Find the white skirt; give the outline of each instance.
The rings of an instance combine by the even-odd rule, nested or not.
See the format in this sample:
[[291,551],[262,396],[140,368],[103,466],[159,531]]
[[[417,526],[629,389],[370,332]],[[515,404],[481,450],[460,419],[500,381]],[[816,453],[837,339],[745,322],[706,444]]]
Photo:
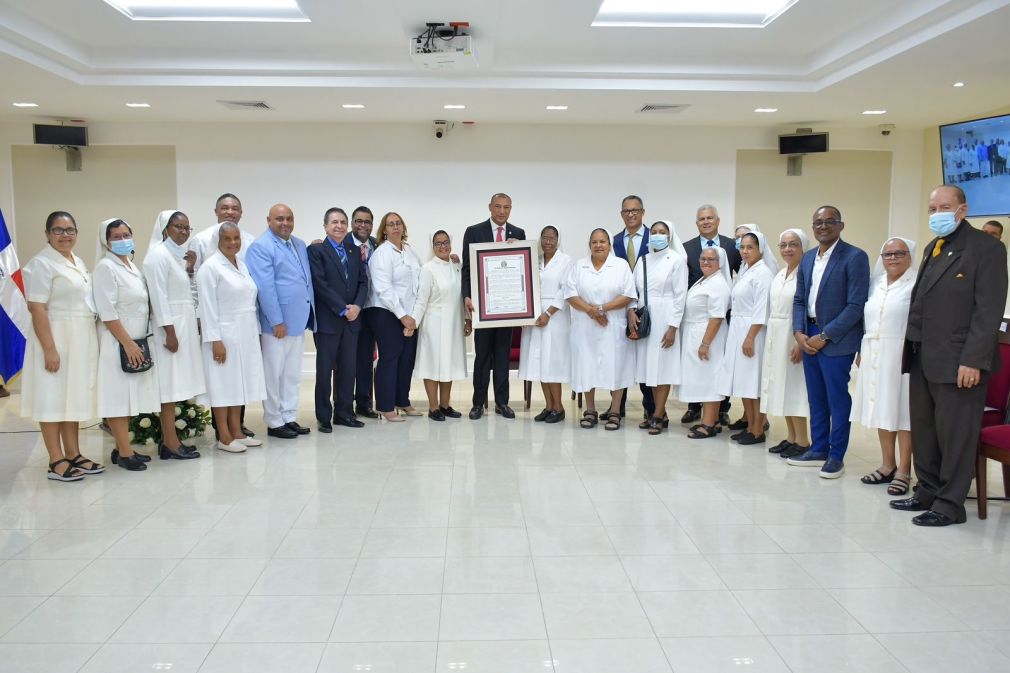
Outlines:
[[698,351],[708,327],[708,321],[700,322],[685,322],[681,328],[683,338],[682,355],[681,382],[678,392],[678,397],[682,402],[693,403],[722,401],[724,395],[719,388],[716,376],[721,365],[726,339],[726,327],[724,321],[709,346],[709,360],[703,360],[698,356]]
[[909,392],[909,374],[901,374],[901,362],[904,343],[902,338],[869,339],[864,337],[861,347],[860,366],[853,369],[855,382],[850,419],[866,427],[889,431],[910,430]]
[[571,313],[567,308],[555,313],[544,327],[523,327],[522,332],[518,377],[523,380],[548,383],[568,383],[571,378],[571,347],[570,343]]
[[[98,397],[97,410],[100,417],[105,418],[129,417],[144,413],[160,412],[160,394],[157,373],[158,367],[156,359],[154,366],[146,372],[138,373],[127,373],[123,371],[118,340],[103,325],[100,327],[99,346],[98,381],[97,386]],[[121,317],[121,322],[131,336],[138,338],[146,335],[146,319],[143,326],[129,324],[129,320]]]
[[211,342],[203,342],[202,347],[207,389],[207,394],[197,401],[202,404],[208,404],[212,407],[225,407],[246,405],[266,399],[265,379],[257,316],[254,310],[221,317],[220,331],[226,352],[225,363],[214,362]]
[[29,330],[23,369],[21,396],[21,415],[37,422],[86,422],[98,417],[96,405],[97,399],[98,339],[95,316],[60,316],[50,311],[49,318],[54,343],[60,358],[60,368],[53,373],[45,371],[43,350],[33,329]]
[[768,321],[763,366],[760,411],[769,415],[808,418],[809,411],[804,371],[802,361],[794,364],[790,360],[790,353],[796,344],[791,327],[791,317],[779,317],[771,316]]
[[572,355],[571,382],[573,392],[584,392],[598,388],[611,391],[625,389],[634,383],[635,353],[625,333],[626,319],[625,308],[608,312],[609,323],[604,328],[582,311],[573,311],[570,338]]
[[161,403],[167,403],[188,400],[206,392],[200,336],[198,332],[196,311],[191,302],[171,306],[172,318],[178,344],[177,353],[172,353],[165,348],[165,329],[161,327],[154,327],[152,356],[158,368],[158,374]]
[[662,298],[650,302],[649,307],[651,326],[649,337],[634,342],[636,354],[636,382],[652,387],[663,385],[679,385],[681,381],[681,346],[683,335],[678,331],[673,345],[669,348],[662,348],[662,339],[668,327],[670,316],[674,308],[672,300]]
[[723,396],[733,396],[748,399],[756,399],[760,397],[762,368],[766,330],[762,329],[754,339],[754,356],[748,357],[742,353],[742,345],[752,325],[751,316],[733,316],[729,326],[722,364],[718,374],[720,390]]

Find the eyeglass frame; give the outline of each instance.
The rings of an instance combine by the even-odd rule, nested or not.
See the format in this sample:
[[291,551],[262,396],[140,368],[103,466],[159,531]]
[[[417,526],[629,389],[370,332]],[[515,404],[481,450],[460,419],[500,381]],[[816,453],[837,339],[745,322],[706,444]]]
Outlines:
[[76,227],[71,228],[59,227],[52,227],[48,232],[56,236],[68,236],[75,237],[78,235],[79,229]]

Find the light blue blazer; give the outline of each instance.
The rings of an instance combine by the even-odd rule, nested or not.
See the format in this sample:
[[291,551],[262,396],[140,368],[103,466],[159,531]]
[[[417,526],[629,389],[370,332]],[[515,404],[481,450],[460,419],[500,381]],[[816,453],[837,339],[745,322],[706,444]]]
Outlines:
[[294,248],[294,255],[284,241],[268,229],[251,244],[246,253],[245,262],[258,290],[257,304],[261,334],[272,334],[273,327],[284,323],[289,336],[296,336],[306,329],[315,330],[314,295],[306,245],[302,240],[292,236],[290,240]]

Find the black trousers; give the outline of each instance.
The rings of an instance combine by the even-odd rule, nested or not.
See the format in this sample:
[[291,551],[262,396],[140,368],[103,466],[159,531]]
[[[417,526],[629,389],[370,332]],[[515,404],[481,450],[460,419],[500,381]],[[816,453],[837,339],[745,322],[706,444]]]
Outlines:
[[[316,351],[315,415],[318,422],[327,423],[336,418],[349,419],[352,415],[352,400],[355,380],[358,333],[347,329],[338,334],[317,333],[313,334]],[[333,384],[333,399],[331,404],[331,380]]]
[[369,320],[365,319],[367,312],[382,310],[377,308],[364,309],[359,319],[360,329],[357,336],[354,391],[353,395],[355,403],[358,408],[373,408],[373,376],[374,356],[376,344],[375,333]]
[[472,405],[482,407],[488,402],[488,388],[491,378],[491,372],[493,368],[494,396],[496,405],[507,405],[509,400],[508,369],[513,327],[507,327],[478,329],[474,331],[475,355],[473,383]]
[[912,356],[910,366],[910,414],[914,467],[918,482],[915,493],[917,499],[932,510],[960,521],[967,517],[964,504],[974,476],[977,445],[985,403],[989,373],[983,371],[980,383],[972,388],[962,389],[951,383],[928,382],[922,371],[920,353]]
[[395,407],[411,407],[409,398],[410,384],[416,356],[417,334],[406,338],[403,333],[403,326],[393,313],[384,309],[379,309],[368,316],[372,321],[372,328],[376,336],[379,354],[379,358],[375,373],[375,410],[382,412],[393,412]]
[[[647,416],[653,416],[655,412],[655,404],[652,389],[643,383],[639,385],[642,393],[642,399],[643,409]],[[626,407],[628,398],[627,389],[625,389],[621,404],[620,411],[621,415],[625,415]]]

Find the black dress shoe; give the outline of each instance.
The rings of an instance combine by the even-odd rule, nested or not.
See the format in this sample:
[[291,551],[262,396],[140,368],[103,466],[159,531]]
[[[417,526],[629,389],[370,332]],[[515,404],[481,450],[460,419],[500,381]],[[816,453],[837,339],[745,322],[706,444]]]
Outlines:
[[174,459],[183,460],[200,458],[200,453],[194,450],[188,450],[185,446],[180,444],[180,447],[174,451],[169,448],[163,443],[159,443],[158,450],[159,460],[165,460]]
[[751,445],[763,443],[766,441],[766,436],[764,433],[759,436],[755,436],[748,432],[738,439],[738,443],[741,445]]
[[116,465],[129,471],[142,471],[148,469],[145,463],[136,452],[132,455],[128,457],[121,457],[117,449],[113,449],[111,456],[111,462]]
[[514,411],[507,405],[501,405],[495,404],[495,413],[502,416],[507,419],[514,419],[515,415]]
[[255,433],[249,429],[243,424],[241,427],[242,433],[248,437],[251,438],[255,437]]
[[478,405],[474,405],[469,412],[468,416],[472,420],[477,420],[481,418],[484,412],[483,407]]
[[310,428],[302,426],[295,421],[291,421],[293,422],[286,423],[285,427],[295,431],[299,435],[306,435],[310,433]]
[[793,445],[787,440],[782,440],[780,443],[773,446],[768,449],[768,453],[778,454]]
[[345,418],[335,417],[333,420],[333,424],[351,428],[359,428],[364,427],[364,423],[352,417]]
[[891,508],[903,511],[923,511],[929,509],[915,497],[905,498],[906,499],[893,500],[888,503]]
[[564,418],[563,411],[561,412],[550,410],[544,420],[545,423],[551,424],[560,422]]
[[729,416],[728,412],[720,412],[719,417],[719,422],[720,426],[727,427],[731,426],[730,416]]
[[780,458],[791,458],[802,454],[809,450],[809,446],[803,446],[793,443],[786,448],[782,450],[778,454]]
[[293,439],[298,437],[298,432],[284,425],[274,428],[268,428],[267,432],[268,436],[277,438],[288,439]]
[[318,425],[318,431],[322,433],[332,433],[333,429],[331,423],[327,422],[320,422]]
[[[734,433],[734,434],[730,435],[730,439],[735,441],[739,441],[743,437],[750,433],[745,429]],[[731,424],[728,428],[734,429]]]
[[355,411],[355,415],[360,416],[371,419],[377,419],[379,414],[369,407],[362,407],[358,406]]
[[446,407],[439,407],[439,411],[447,418],[459,418],[463,415],[461,413],[450,406]]
[[741,418],[734,422],[733,422],[727,426],[730,430],[743,430],[747,428],[748,422],[743,418]]
[[445,421],[446,418],[443,412],[439,408],[434,410],[430,410],[427,414],[428,418],[435,421]]
[[550,412],[551,411],[546,408],[539,412],[533,419],[534,421],[539,422],[545,421]]
[[955,519],[941,513],[935,511],[929,510],[913,518],[912,521],[913,525],[928,527],[941,527],[956,524],[964,523],[966,519]]
[[689,408],[683,415],[680,422],[685,424],[694,422],[700,420],[701,416],[701,409],[696,409]]

